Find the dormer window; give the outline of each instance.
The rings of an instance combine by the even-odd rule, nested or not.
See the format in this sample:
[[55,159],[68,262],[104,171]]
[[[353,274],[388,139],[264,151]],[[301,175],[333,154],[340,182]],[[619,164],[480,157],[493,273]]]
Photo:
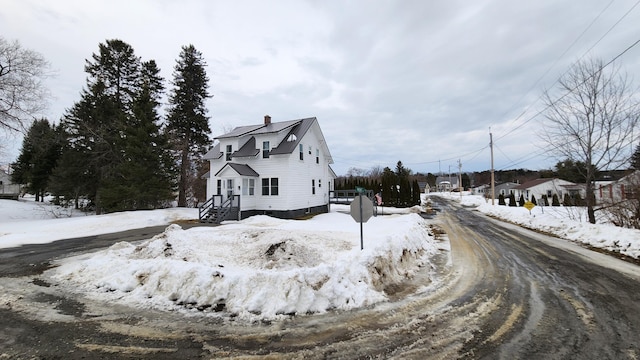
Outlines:
[[270,144],[270,142],[268,141],[263,141],[262,156],[264,158],[269,158]]
[[225,156],[226,161],[231,161],[232,147],[232,145],[227,145],[226,148],[226,158]]
[[286,141],[289,142],[293,142],[297,141],[297,138],[295,134],[290,134],[287,139]]

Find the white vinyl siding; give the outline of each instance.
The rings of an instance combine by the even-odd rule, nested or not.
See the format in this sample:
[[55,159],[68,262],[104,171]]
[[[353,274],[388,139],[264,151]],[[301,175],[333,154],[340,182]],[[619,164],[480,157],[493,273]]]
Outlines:
[[[228,166],[223,172],[219,173],[225,164],[226,146],[231,142],[234,148],[242,146],[247,140],[240,140],[236,142],[229,140],[221,145],[222,157],[211,161],[211,173],[213,189],[215,193],[217,181],[222,180],[221,186],[226,185],[226,180],[234,177],[236,186],[242,185],[241,192],[236,188],[237,193],[244,197],[241,201],[242,210],[288,211],[326,205],[332,179],[328,166],[329,157],[325,155],[326,146],[321,140],[318,125],[313,125],[300,139],[295,149],[289,154],[270,154],[268,159],[263,158],[263,153],[251,158],[246,157],[241,159],[260,176],[255,178],[240,175]],[[270,147],[276,147],[288,134],[279,134],[263,135],[256,139],[256,149],[262,152],[265,148],[265,143],[268,142]],[[251,187],[250,180],[254,182],[254,196],[250,196]],[[304,153],[310,151],[308,161],[304,161]],[[277,177],[277,186],[270,181]],[[272,195],[273,190],[277,191],[277,196]],[[266,178],[267,182],[263,189],[263,182]],[[315,185],[315,195],[311,194]],[[227,189],[221,189],[224,195]],[[267,195],[262,195],[265,188]]]

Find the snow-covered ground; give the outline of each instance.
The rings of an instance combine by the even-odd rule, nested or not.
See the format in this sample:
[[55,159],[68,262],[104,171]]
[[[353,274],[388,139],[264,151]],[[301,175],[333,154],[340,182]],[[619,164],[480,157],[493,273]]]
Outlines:
[[[226,223],[218,227],[195,227],[186,230],[175,224],[168,226],[165,232],[146,241],[134,243],[120,242],[105,250],[62,260],[56,268],[47,272],[46,276],[68,289],[98,300],[117,301],[144,307],[212,314],[219,310],[248,320],[271,319],[291,314],[320,313],[332,309],[352,309],[386,300],[385,287],[402,281],[419,271],[433,272],[436,281],[431,259],[435,255],[449,250],[448,241],[434,237],[427,222],[416,213],[419,209],[384,209],[385,216],[374,217],[364,224],[364,250],[360,248],[360,226],[348,215],[349,206],[334,205],[330,213],[316,216],[308,220],[284,220],[263,216],[255,216],[242,221]],[[10,214],[15,222],[0,221],[0,247],[15,246],[21,243],[41,243],[68,237],[86,236],[92,233],[121,231],[133,227],[167,224],[176,220],[197,218],[197,209],[172,209],[65,218],[28,220],[28,213],[28,203],[0,202],[0,218],[6,220]]]
[[[134,243],[120,242],[107,249],[62,260],[59,265],[46,274],[70,291],[76,291],[97,300],[120,301],[137,306],[215,315],[220,310],[250,320],[275,318],[289,314],[319,313],[332,309],[350,309],[386,300],[385,286],[402,281],[419,271],[431,271],[432,287],[439,281],[431,261],[433,256],[449,250],[448,240],[434,238],[427,222],[417,214],[418,208],[404,209],[384,208],[385,216],[374,217],[364,224],[364,250],[360,250],[360,227],[348,214],[348,206],[333,205],[330,213],[316,216],[308,220],[282,220],[264,216],[258,216],[217,227],[196,227],[185,230],[171,222],[197,219],[197,210],[180,208],[86,216],[26,201],[0,200],[0,248],[99,234],[155,225],[169,225],[163,233],[145,241]],[[492,205],[479,196],[436,194],[449,197],[465,206],[511,222],[550,233],[562,238],[614,251],[636,258],[640,257],[640,231],[620,228],[605,224],[592,225],[583,220],[578,209],[559,207],[536,207],[530,212],[523,208]]]

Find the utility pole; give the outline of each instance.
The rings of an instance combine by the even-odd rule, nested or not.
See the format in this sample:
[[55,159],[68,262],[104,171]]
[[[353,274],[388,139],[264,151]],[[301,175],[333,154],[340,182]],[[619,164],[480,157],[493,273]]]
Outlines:
[[458,188],[460,196],[461,201],[462,199],[462,191],[463,189],[462,184],[461,169],[462,165],[460,159],[458,161],[459,172],[458,170]]
[[491,163],[491,191],[492,205],[494,205],[495,199],[495,186],[494,165],[493,145],[492,134],[490,131],[490,143]]
[[451,195],[452,189],[452,185],[451,168],[451,164],[449,164],[448,169],[449,185],[449,192]]

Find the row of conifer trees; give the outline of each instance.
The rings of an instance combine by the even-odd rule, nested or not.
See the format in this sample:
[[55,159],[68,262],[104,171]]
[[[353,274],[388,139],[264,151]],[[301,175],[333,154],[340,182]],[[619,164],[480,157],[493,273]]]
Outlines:
[[[26,190],[40,199],[46,192],[77,202],[83,198],[97,213],[141,209],[150,209],[169,206],[177,197],[179,206],[189,206],[191,200],[197,197],[197,181],[203,155],[211,143],[209,122],[205,100],[210,97],[203,56],[193,45],[183,46],[173,70],[172,89],[166,93],[164,81],[154,60],[144,61],[135,54],[132,46],[118,39],[99,44],[99,51],[85,62],[86,83],[77,102],[66,111],[57,125],[43,119],[34,122],[25,137],[19,158],[13,166],[12,181],[26,185]],[[161,109],[163,98],[168,98],[168,108]]]

